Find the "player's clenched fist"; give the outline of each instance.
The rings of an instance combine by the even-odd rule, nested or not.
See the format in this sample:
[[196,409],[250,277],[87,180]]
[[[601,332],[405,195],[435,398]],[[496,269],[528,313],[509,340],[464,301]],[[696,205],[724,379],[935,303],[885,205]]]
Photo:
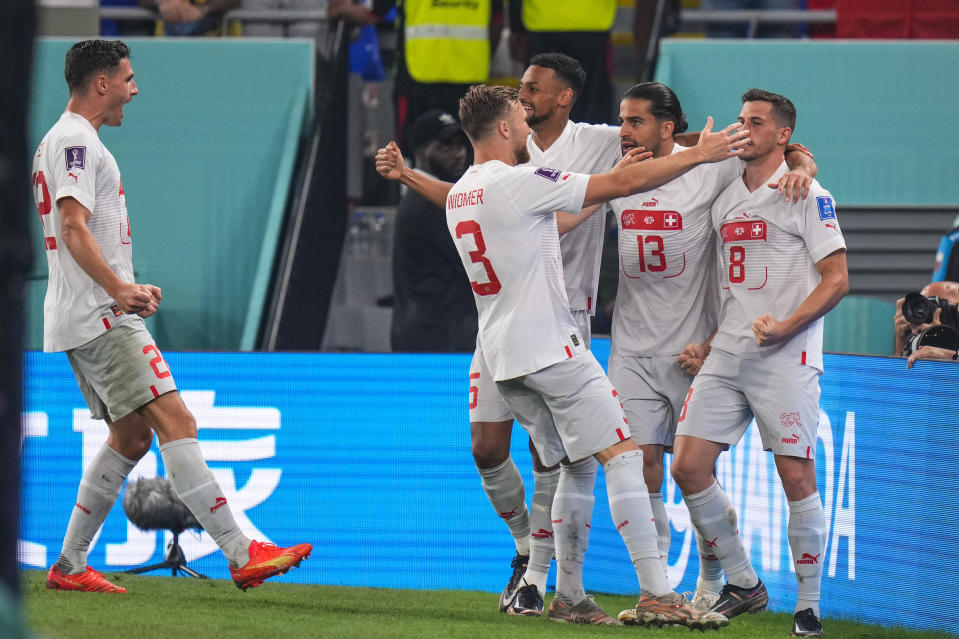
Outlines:
[[403,156],[397,144],[392,140],[387,146],[379,149],[375,158],[375,164],[377,172],[382,176],[388,179],[395,180],[399,180],[402,175],[404,164]]
[[759,346],[773,345],[783,341],[789,337],[785,332],[783,323],[770,315],[767,314],[759,317],[755,320],[752,328],[756,341]]

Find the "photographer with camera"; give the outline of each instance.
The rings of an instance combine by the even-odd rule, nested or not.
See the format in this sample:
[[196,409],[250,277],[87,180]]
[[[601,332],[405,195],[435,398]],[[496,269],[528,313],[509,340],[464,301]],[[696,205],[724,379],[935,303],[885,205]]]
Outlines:
[[894,317],[895,337],[894,352],[908,357],[907,368],[911,368],[917,359],[955,360],[959,354],[959,311],[956,306],[959,301],[959,282],[932,282],[918,293],[910,293],[897,301],[897,310]]

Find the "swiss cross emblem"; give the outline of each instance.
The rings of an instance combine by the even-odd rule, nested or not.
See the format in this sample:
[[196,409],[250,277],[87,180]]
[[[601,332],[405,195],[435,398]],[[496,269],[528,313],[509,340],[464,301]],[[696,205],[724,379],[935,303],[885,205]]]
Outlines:
[[735,234],[738,236],[740,236],[744,234],[744,229],[740,227],[737,227],[735,230]]
[[763,227],[761,223],[757,223],[752,225],[752,235],[757,237],[762,235],[763,231]]
[[668,214],[665,218],[665,227],[675,227],[677,224],[677,217],[673,214]]

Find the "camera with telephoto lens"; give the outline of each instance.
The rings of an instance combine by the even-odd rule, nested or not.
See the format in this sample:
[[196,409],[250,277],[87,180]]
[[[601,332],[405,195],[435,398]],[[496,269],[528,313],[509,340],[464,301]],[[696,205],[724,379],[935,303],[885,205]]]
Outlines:
[[910,355],[922,346],[930,346],[953,350],[959,349],[959,309],[956,304],[951,304],[945,299],[934,296],[928,297],[919,293],[913,292],[906,295],[901,308],[902,315],[909,323],[918,325],[927,324],[933,321],[936,309],[941,309],[939,318],[940,324],[925,329],[911,336],[906,343],[904,349],[904,355]]
[[935,296],[927,297],[919,293],[914,292],[906,294],[902,307],[902,316],[909,322],[913,324],[926,324],[932,322],[936,309],[941,309],[939,320],[941,324],[948,326],[959,331],[959,311],[956,304],[950,304],[948,300]]

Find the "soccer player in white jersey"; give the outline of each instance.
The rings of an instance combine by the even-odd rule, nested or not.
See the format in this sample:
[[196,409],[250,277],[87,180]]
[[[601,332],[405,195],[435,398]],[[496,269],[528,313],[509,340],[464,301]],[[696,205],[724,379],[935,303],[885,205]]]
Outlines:
[[[644,474],[652,505],[661,553],[667,557],[670,543],[670,524],[661,491],[664,474],[664,453],[672,450],[678,416],[699,362],[716,327],[719,310],[719,291],[715,242],[709,208],[722,191],[742,174],[743,162],[736,157],[718,163],[702,164],[654,190],[610,201],[619,229],[618,242],[621,270],[613,316],[609,377],[622,401],[634,440],[644,452]],[[620,108],[622,152],[641,146],[658,158],[684,150],[673,137],[689,128],[679,100],[670,88],[655,81],[635,85],[624,94]],[[721,564],[697,535],[700,568],[693,606],[708,610],[717,600],[723,585]],[[796,168],[779,181],[787,197],[805,192],[815,175],[815,164],[809,155],[799,152],[789,154],[789,160]]]
[[822,360],[823,316],[849,291],[845,247],[831,195],[814,180],[809,199],[793,205],[785,202],[764,185],[785,174],[784,151],[795,126],[796,108],[784,96],[753,89],[744,94],[740,121],[749,127],[752,139],[746,146],[744,174],[722,193],[712,208],[712,222],[721,239],[723,297],[718,330],[702,368],[691,385],[679,422],[671,471],[684,496],[693,523],[721,562],[728,581],[712,610],[730,617],[764,608],[769,595],[751,565],[737,530],[733,506],[711,471],[720,452],[738,441],[754,416],[765,448],[772,451],[789,507],[788,536],[798,582],[798,597],[792,632],[793,636],[822,636],[819,602],[827,529],[822,502],[817,491],[815,465]]
[[[551,512],[560,470],[544,466],[531,445],[535,486],[531,507],[527,510],[523,480],[509,453],[514,418],[496,388],[478,343],[471,366],[469,402],[472,450],[486,496],[512,533],[518,553],[512,561],[513,572],[499,600],[499,610],[513,614],[541,616],[550,563],[554,552]],[[568,115],[585,82],[585,72],[576,60],[563,54],[545,53],[533,57],[521,80],[519,97],[532,131],[527,141],[530,164],[586,173],[606,172],[620,160],[618,128],[571,122]],[[606,217],[599,213],[589,216],[560,215],[561,236],[560,242],[567,295],[574,320],[586,347],[590,341],[590,317],[594,314]],[[386,147],[377,156],[390,162],[392,171],[381,171],[387,178],[398,179],[442,207],[453,184],[430,179],[403,166],[398,148]],[[581,537],[589,537],[588,520],[583,520]]]
[[43,230],[50,279],[44,305],[44,351],[65,351],[93,418],[107,420],[109,438],[84,472],[58,560],[50,569],[46,583],[48,589],[126,593],[85,563],[89,546],[112,507],[130,470],[151,447],[155,431],[167,474],[178,495],[227,556],[235,585],[244,590],[299,564],[312,550],[310,543],[285,548],[250,540],[238,527],[225,498],[203,458],[197,439],[196,423],[178,393],[170,370],[141,319],[155,313],[162,298],[160,287],[134,282],[131,237],[120,171],[114,158],[98,138],[100,126],[121,126],[124,106],[138,94],[127,45],[119,41],[91,40],[75,43],[66,55],[65,73],[70,95],[65,113],[44,137],[35,154],[32,177],[35,199]]
[[677,623],[700,628],[720,627],[725,618],[710,612],[695,611],[669,585],[655,536],[650,506],[642,476],[642,453],[629,437],[628,425],[611,384],[584,343],[570,311],[565,291],[555,210],[573,211],[661,184],[703,161],[716,161],[740,153],[735,147],[744,132],[711,133],[711,119],[695,149],[605,174],[589,176],[543,167],[516,167],[530,159],[526,143],[530,131],[516,91],[503,87],[473,86],[460,103],[459,118],[474,147],[475,163],[453,187],[446,201],[447,223],[470,279],[478,309],[480,343],[491,374],[509,409],[529,432],[541,460],[550,466],[563,462],[556,495],[568,495],[569,511],[552,510],[558,564],[557,591],[547,617],[554,621],[614,625],[620,623],[603,612],[583,590],[581,578],[585,541],[574,532],[591,517],[596,461],[603,464],[612,517],[630,553],[642,589],[638,605],[648,613],[639,623]]

